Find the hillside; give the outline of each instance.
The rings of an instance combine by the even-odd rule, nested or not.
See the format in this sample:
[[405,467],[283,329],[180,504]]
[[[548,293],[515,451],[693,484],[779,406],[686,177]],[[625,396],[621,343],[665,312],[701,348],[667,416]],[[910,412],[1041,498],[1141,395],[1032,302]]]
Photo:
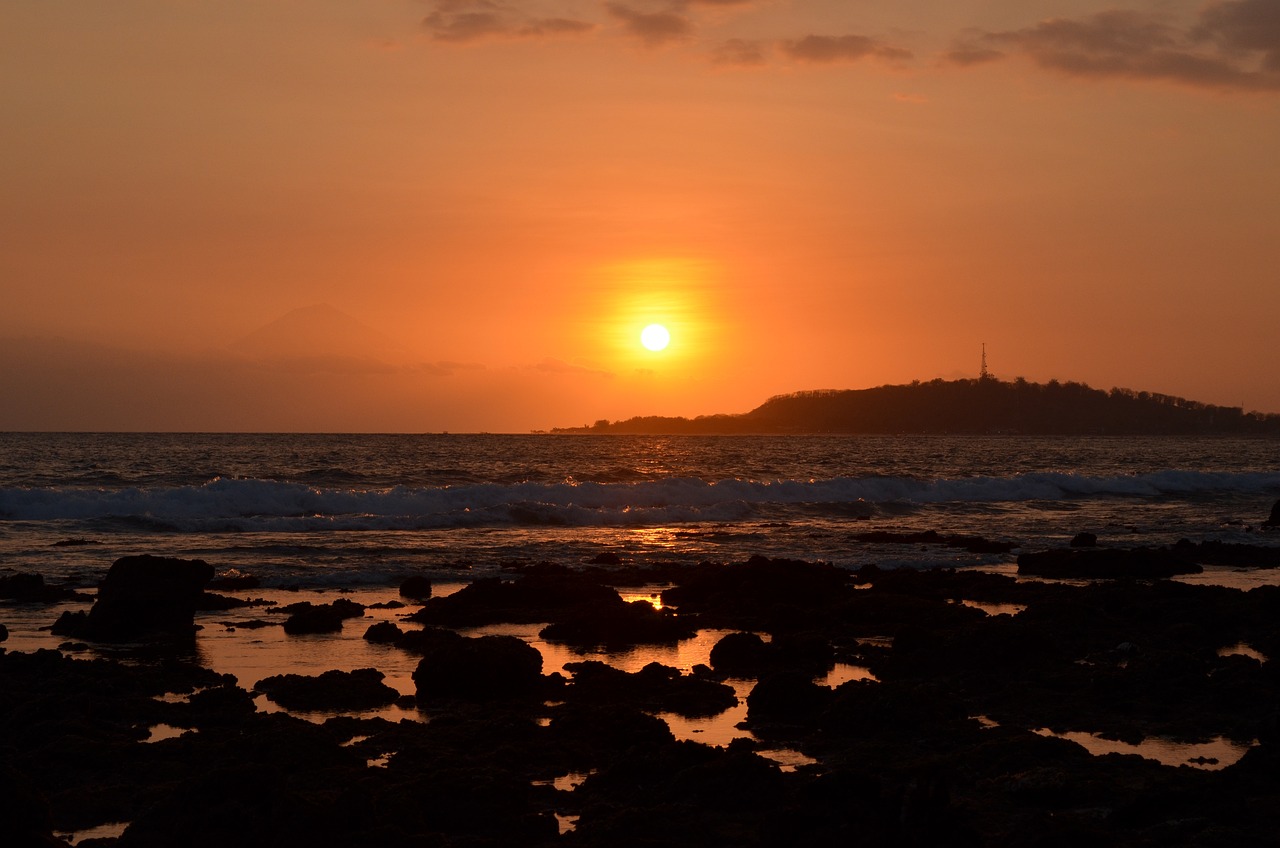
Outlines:
[[1241,408],[1217,406],[1161,394],[1117,388],[1105,392],[1077,382],[1037,384],[1020,379],[1010,382],[983,378],[883,386],[859,390],[808,391],[776,396],[746,414],[701,416],[692,419],[651,416],[552,431],[561,433],[688,434],[864,433],[871,434],[1012,433],[1034,435],[1280,435],[1280,415],[1245,412]]

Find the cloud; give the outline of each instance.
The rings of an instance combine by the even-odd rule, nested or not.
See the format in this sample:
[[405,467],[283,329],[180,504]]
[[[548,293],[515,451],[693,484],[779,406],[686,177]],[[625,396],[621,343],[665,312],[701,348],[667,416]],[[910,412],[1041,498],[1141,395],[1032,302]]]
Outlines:
[[423,25],[436,41],[459,44],[469,43],[494,38],[550,38],[585,34],[595,29],[595,24],[565,17],[534,17],[515,9],[487,0],[438,0],[433,9],[423,20]]
[[717,65],[747,67],[757,67],[768,63],[764,47],[760,41],[751,41],[735,38],[724,42],[712,50],[711,55],[712,62]]
[[841,36],[810,35],[797,40],[783,41],[780,46],[783,53],[794,60],[815,63],[851,62],[867,58],[875,58],[892,61],[903,61],[911,58],[912,54],[905,49],[891,46],[877,39],[867,36],[850,34]]
[[1280,90],[1280,0],[1229,0],[1204,7],[1194,25],[1185,29],[1153,15],[1140,12],[1112,10],[1077,19],[1055,18],[1019,30],[979,33],[958,43],[946,58],[954,64],[970,65],[997,60],[1011,54],[1025,55],[1039,66],[1072,76],[1097,79],[1116,78],[1162,81],[1223,90]]
[[673,11],[641,12],[620,3],[607,3],[606,7],[610,14],[623,22],[624,28],[628,33],[639,38],[648,46],[660,46],[669,42],[686,39],[693,33],[693,24],[688,18]]

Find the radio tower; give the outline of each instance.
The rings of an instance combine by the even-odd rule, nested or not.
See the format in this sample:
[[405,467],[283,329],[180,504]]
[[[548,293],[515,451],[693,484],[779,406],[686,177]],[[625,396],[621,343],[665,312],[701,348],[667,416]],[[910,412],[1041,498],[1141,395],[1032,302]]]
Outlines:
[[988,370],[985,349],[985,342],[982,345],[982,351],[980,375],[980,380],[987,380],[991,378]]

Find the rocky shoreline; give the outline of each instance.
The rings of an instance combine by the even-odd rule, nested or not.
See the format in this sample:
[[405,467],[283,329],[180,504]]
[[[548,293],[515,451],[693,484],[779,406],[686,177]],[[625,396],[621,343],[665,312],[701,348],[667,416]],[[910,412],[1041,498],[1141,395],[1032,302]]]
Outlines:
[[[776,560],[640,569],[609,561],[581,567],[527,565],[440,598],[418,577],[376,622],[358,601],[255,605],[252,579],[237,575],[207,592],[213,568],[142,556],[117,562],[90,610],[60,617],[61,649],[0,654],[0,802],[10,845],[67,845],[56,833],[79,833],[111,821],[129,824],[115,835],[80,839],[79,846],[748,846],[854,844],[872,846],[1271,845],[1280,829],[1280,676],[1267,658],[1280,655],[1280,586],[1241,590],[1163,579],[1203,561],[1274,566],[1274,549],[1232,550],[1192,544],[1164,551],[1059,551],[1029,557],[1027,570],[1086,580],[1033,581],[973,570],[845,570],[821,563]],[[201,664],[196,625],[217,630],[219,610],[253,611],[234,626],[262,641],[329,638],[352,630],[413,667],[411,695],[388,685],[378,668],[273,675],[246,686]],[[1060,735],[1071,732],[1113,740],[1223,741],[1240,759],[1229,764],[1201,756],[1176,767],[1131,754],[1096,755]],[[705,663],[682,669],[653,663],[628,673],[591,653],[637,645],[672,645],[710,630],[723,631]],[[721,747],[676,738],[662,714],[698,719],[732,708],[747,688],[744,735]],[[540,651],[515,635],[462,636],[461,629],[505,624],[538,625],[541,639],[582,652],[583,659],[548,674]],[[63,601],[71,589],[15,574],[0,579],[1,613]],[[838,664],[855,664],[871,674],[831,687],[820,682]],[[651,589],[658,603],[622,601],[618,589]],[[783,766],[762,753],[781,748],[795,753],[799,765]],[[84,659],[98,642],[121,646],[113,658]],[[412,717],[396,721],[370,713],[385,706]]]

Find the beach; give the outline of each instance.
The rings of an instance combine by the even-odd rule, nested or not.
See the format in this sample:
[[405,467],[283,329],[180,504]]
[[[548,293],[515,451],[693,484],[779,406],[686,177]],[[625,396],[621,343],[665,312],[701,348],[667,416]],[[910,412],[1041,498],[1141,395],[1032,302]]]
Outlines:
[[[625,485],[596,481],[593,519],[538,527],[484,526],[450,530],[471,556],[399,558],[408,545],[367,513],[333,516],[328,549],[316,544],[318,515],[206,515],[184,532],[175,516],[69,516],[66,503],[187,500],[205,484],[125,478],[112,486],[0,486],[6,504],[0,593],[3,777],[16,844],[139,845],[1077,845],[1265,845],[1279,832],[1276,723],[1280,540],[1265,524],[1275,495],[1266,463],[1227,459],[1221,442],[1163,447],[1184,460],[1165,468],[1114,469],[1134,448],[1084,462],[1079,442],[1057,444],[1073,474],[1041,468],[931,475],[885,470],[899,492],[890,498],[757,503],[747,518],[705,497],[730,476],[715,468],[691,489],[720,519],[670,520],[692,504],[654,504],[652,485],[692,480],[687,467]],[[783,509],[793,518],[776,532],[792,552],[811,534],[809,556],[712,556],[726,537],[773,554],[768,531]],[[625,491],[668,511],[663,522],[598,521]],[[311,483],[316,498],[368,504],[392,489],[333,484]],[[743,474],[735,493],[803,488],[799,474]],[[839,467],[806,491],[867,488],[873,479]],[[21,500],[62,501],[62,517],[14,516]],[[1038,499],[963,498],[965,487],[1009,492],[1036,484]],[[1046,497],[1049,480],[1102,493]],[[526,553],[559,551],[555,559],[509,556],[517,533]],[[903,448],[943,455],[958,444],[935,441]],[[703,451],[739,452],[745,443],[696,444]],[[420,480],[398,498],[425,498],[430,485]],[[1194,452],[1242,467],[1212,470]],[[1028,445],[986,444],[1026,457]],[[456,485],[538,486],[529,480]],[[616,461],[611,474],[637,476]]]

